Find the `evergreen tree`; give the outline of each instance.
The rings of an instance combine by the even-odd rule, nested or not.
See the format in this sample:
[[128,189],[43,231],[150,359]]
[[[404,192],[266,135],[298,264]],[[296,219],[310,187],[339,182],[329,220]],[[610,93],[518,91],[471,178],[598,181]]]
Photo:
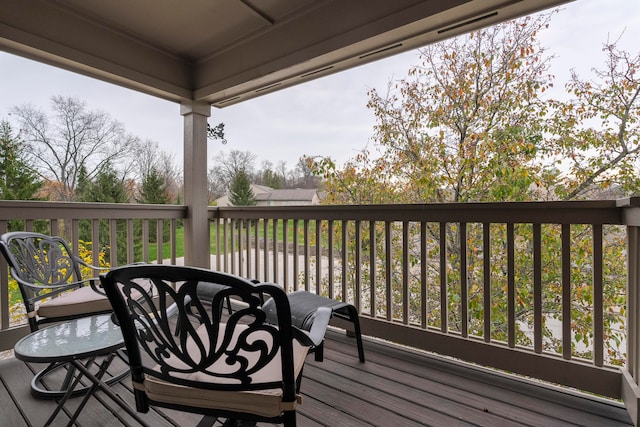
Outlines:
[[79,172],[78,183],[76,189],[76,200],[83,202],[121,203],[128,203],[128,198],[124,180],[118,176],[117,172],[110,166],[106,167],[98,173],[94,179],[90,180],[87,175],[86,170],[83,165]]
[[[157,168],[152,166],[143,177],[139,191],[139,197],[136,202],[143,204],[169,204],[171,201],[171,197],[167,187],[166,181],[164,176]],[[149,220],[149,241],[153,243],[157,242],[156,232],[157,228],[157,220]],[[170,230],[168,221],[164,221],[162,227],[163,241],[168,242]],[[137,236],[142,236],[141,222],[137,222],[135,227]],[[136,252],[141,251],[141,246],[136,245]]]
[[137,199],[138,203],[149,204],[166,204],[170,203],[171,199],[168,189],[166,185],[164,176],[159,172],[157,168],[152,167],[148,173],[143,177],[139,193],[140,197]]
[[[37,193],[43,185],[34,170],[30,167],[25,158],[21,149],[22,145],[18,136],[14,136],[12,128],[8,121],[2,120],[0,123],[0,199],[5,200],[33,200],[37,199]],[[24,222],[21,220],[13,220],[8,223],[9,230],[24,230]],[[47,225],[42,221],[36,221],[33,228],[37,231],[45,231]]]
[[[106,165],[106,167],[97,174],[93,180],[89,179],[85,166],[79,168],[77,185],[75,191],[76,200],[82,202],[123,203],[128,202],[128,197],[124,181],[110,165]],[[101,220],[99,226],[99,244],[106,245],[102,249],[108,258],[110,255],[110,247],[106,246],[109,242],[118,246],[118,263],[122,264],[126,263],[126,225],[124,220],[118,220],[116,226],[116,242],[110,242],[109,227],[108,220]],[[80,221],[80,239],[88,242],[92,242],[92,221]]]
[[252,190],[249,178],[247,173],[243,171],[238,171],[231,181],[229,196],[229,200],[232,205],[237,206],[251,206],[256,204],[255,196]]
[[91,199],[92,183],[89,177],[85,166],[83,164],[79,169],[78,177],[76,186],[75,190],[76,200],[81,201],[93,201]]
[[8,121],[2,120],[0,123],[0,198],[4,200],[32,200],[36,199],[36,194],[42,186],[42,182],[38,178],[36,173],[29,166],[24,158],[20,148],[21,147],[19,137],[13,135],[12,127]]

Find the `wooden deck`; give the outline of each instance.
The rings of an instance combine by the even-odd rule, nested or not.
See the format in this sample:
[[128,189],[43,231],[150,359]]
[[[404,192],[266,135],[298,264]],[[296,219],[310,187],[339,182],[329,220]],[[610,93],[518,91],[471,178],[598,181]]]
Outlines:
[[[298,412],[298,426],[471,426],[613,426],[632,425],[624,407],[619,403],[573,395],[560,390],[515,380],[508,376],[370,340],[365,341],[366,364],[359,363],[354,341],[340,333],[329,331],[324,362],[318,363],[310,356],[306,365],[302,385],[303,403]],[[0,361],[0,427],[42,426],[55,406],[55,402],[33,398],[29,391],[29,382],[37,366],[29,366],[13,358]],[[76,425],[89,427],[138,425],[124,411],[99,392],[87,404]],[[195,426],[200,417],[168,410],[152,411],[142,417],[153,426]],[[80,398],[73,398],[65,405],[65,414],[59,414],[53,426],[63,426]],[[129,384],[126,380],[113,389],[132,404]]]

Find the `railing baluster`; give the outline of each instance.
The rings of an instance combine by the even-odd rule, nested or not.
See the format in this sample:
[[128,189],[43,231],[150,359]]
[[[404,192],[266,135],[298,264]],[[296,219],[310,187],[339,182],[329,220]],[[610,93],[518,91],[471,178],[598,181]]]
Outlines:
[[409,315],[409,254],[409,221],[402,221],[402,246],[403,250],[402,265],[402,318],[403,324],[408,325],[410,316]]
[[269,221],[271,220],[265,218],[263,222],[263,277],[263,281],[269,281],[269,270],[270,272],[269,263],[269,257],[270,259],[269,252],[270,252],[269,245],[269,239],[268,235],[269,227]]
[[163,234],[164,230],[164,221],[161,219],[156,219],[156,259],[158,264],[163,264],[163,250],[164,238]]
[[304,228],[304,234],[303,238],[304,242],[304,265],[305,263],[304,272],[304,289],[309,292],[310,288],[310,275],[311,265],[310,260],[311,256],[310,243],[310,220],[305,219],[303,224]]
[[142,239],[143,261],[146,263],[150,262],[149,261],[149,220],[147,219],[143,219],[142,222]]
[[273,243],[272,252],[272,260],[273,276],[271,280],[275,283],[278,283],[279,277],[279,270],[278,266],[279,258],[278,244],[279,244],[278,240],[279,232],[279,218],[275,218],[273,221],[273,228],[272,245]]
[[[71,244],[72,248],[77,251],[77,250],[79,246],[79,220],[75,219],[74,218],[71,222],[71,228],[70,232],[71,238]],[[26,228],[27,231],[32,231],[27,227]],[[24,225],[28,227],[28,222]],[[69,232],[68,230],[65,234]],[[65,227],[66,229],[66,224]]]
[[420,324],[421,328],[426,329],[427,327],[428,313],[427,306],[428,302],[427,287],[427,269],[429,260],[428,259],[427,234],[427,225],[426,221],[421,221],[420,224]]
[[460,285],[461,289],[460,293],[461,305],[461,335],[465,338],[469,337],[468,336],[469,313],[468,315],[469,305],[468,285],[467,276],[467,223],[461,222],[459,234],[460,242]]
[[354,225],[355,241],[354,268],[355,279],[354,300],[354,304],[359,312],[362,310],[362,294],[361,296],[362,289],[362,225],[360,220],[356,220]]
[[639,375],[640,369],[640,227],[636,226],[627,226],[627,240],[628,244],[627,259],[628,276],[627,281],[627,359],[626,368],[633,378],[636,385],[640,385],[640,379]]
[[[172,265],[176,264],[177,257],[176,238],[176,232],[177,222],[173,217],[170,221],[170,260]],[[207,247],[210,248],[210,237],[209,235],[208,243]]]
[[515,347],[516,327],[515,302],[516,295],[515,288],[515,248],[514,223],[507,223],[507,314],[508,346],[512,348]]
[[328,294],[329,298],[334,298],[334,269],[335,271],[334,262],[334,221],[330,219],[328,222],[327,232],[327,236],[328,262]]
[[289,279],[288,275],[289,269],[289,260],[288,247],[289,243],[288,232],[289,219],[283,219],[283,240],[282,245],[283,267],[283,277],[284,279],[283,286],[287,293],[289,290]]
[[221,256],[222,251],[221,242],[221,223],[223,220],[219,218],[214,218],[215,225],[215,229],[216,235],[215,239],[216,253],[215,257],[216,263],[216,271],[222,271]]
[[316,222],[316,228],[315,234],[316,242],[316,271],[315,290],[316,294],[322,294],[321,289],[322,267],[322,255],[321,232],[321,225],[322,221],[317,219]]
[[[101,248],[101,243],[99,239],[99,233],[100,219],[94,219],[91,221],[92,239],[92,256],[91,263],[94,265],[99,265],[100,254]],[[96,270],[92,273],[97,277],[98,273]]]
[[246,253],[245,257],[246,277],[251,278],[255,278],[252,267],[251,256],[251,220],[246,220],[245,223],[246,224],[245,231],[245,243]]
[[484,282],[483,287],[483,327],[484,341],[488,343],[492,341],[492,300],[491,289],[492,285],[491,280],[491,269],[492,265],[491,260],[491,240],[490,223],[483,223],[483,278]]
[[603,352],[604,348],[603,335],[604,330],[603,307],[603,271],[602,267],[603,257],[603,248],[602,225],[598,224],[592,225],[593,241],[593,259],[592,263],[593,269],[592,273],[593,277],[593,357],[595,366],[603,366]]
[[348,223],[345,219],[341,222],[342,232],[342,245],[341,249],[342,257],[341,255],[342,263],[342,273],[341,282],[342,284],[341,289],[342,297],[342,301],[349,301],[347,294],[347,279],[348,257]]
[[235,231],[238,247],[237,251],[237,255],[238,275],[241,276],[245,276],[244,268],[243,251],[244,251],[243,232],[245,220],[239,220],[236,222]]
[[135,261],[134,228],[134,219],[128,219],[126,224],[127,230],[126,229],[127,235],[126,239],[127,241],[127,263],[131,264]]
[[230,256],[228,256],[230,263],[231,273],[234,274],[236,273],[236,247],[235,230],[237,229],[238,221],[237,219],[232,219],[230,225],[229,233],[230,241]]
[[572,358],[571,339],[572,332],[571,325],[571,253],[570,230],[570,224],[562,224],[561,228],[562,240],[562,357],[568,360]]
[[446,240],[447,242],[446,230],[447,224],[441,221],[440,226],[440,237],[439,241],[440,249],[440,309],[440,326],[441,332],[446,333],[448,330],[448,295],[447,272],[447,249]]
[[533,321],[534,329],[533,334],[534,352],[541,354],[543,349],[542,347],[543,327],[542,298],[542,248],[541,250],[542,241],[541,224],[533,224],[533,288],[534,308]]
[[254,257],[253,262],[254,267],[253,270],[256,280],[260,280],[260,255],[259,222],[257,219],[254,224],[253,230],[254,246]]
[[377,281],[376,270],[377,262],[377,254],[376,247],[377,243],[376,234],[376,222],[372,220],[373,221],[369,221],[369,238],[370,242],[369,255],[369,265],[370,307],[370,315],[373,319],[377,317],[377,307],[376,309],[377,301],[376,295]]
[[385,291],[386,313],[386,320],[391,321],[393,318],[392,289],[392,264],[391,260],[392,244],[392,230],[390,221],[385,221]]
[[117,240],[117,220],[111,219],[109,222],[109,239],[110,257],[109,261],[111,266],[116,266],[117,264],[118,247]]
[[299,235],[299,220],[294,218],[293,223],[293,291],[299,290],[300,286],[299,285],[299,244],[298,244],[300,236]]
[[[10,323],[9,287],[8,280],[9,270],[7,264],[3,257],[1,257],[0,266],[0,329],[3,330],[10,328]],[[5,234],[8,230],[8,222],[5,220],[0,220],[0,234]]]

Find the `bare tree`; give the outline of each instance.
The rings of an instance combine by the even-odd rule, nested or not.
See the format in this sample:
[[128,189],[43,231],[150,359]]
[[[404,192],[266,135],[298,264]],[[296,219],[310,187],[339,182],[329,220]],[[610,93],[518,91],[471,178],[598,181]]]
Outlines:
[[80,170],[84,167],[87,177],[92,178],[97,175],[108,165],[126,166],[132,163],[122,160],[133,157],[129,155],[138,144],[138,138],[126,133],[124,126],[104,112],[88,109],[85,102],[75,98],[56,96],[51,98],[52,116],[48,116],[41,110],[29,104],[15,107],[11,110],[19,119],[22,137],[32,156],[35,169],[44,179],[54,183],[50,187],[55,194],[49,194],[52,200],[72,201]]
[[321,184],[321,178],[315,172],[314,168],[312,167],[313,163],[313,157],[301,156],[298,161],[293,172],[293,177],[297,187],[302,188],[318,188]]

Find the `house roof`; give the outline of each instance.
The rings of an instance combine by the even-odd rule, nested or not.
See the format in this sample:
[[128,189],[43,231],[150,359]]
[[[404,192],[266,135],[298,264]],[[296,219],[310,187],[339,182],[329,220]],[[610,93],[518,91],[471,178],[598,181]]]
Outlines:
[[3,0],[0,9],[0,49],[177,102],[201,101],[222,107],[414,48],[478,28],[561,4],[566,0],[237,0]]
[[251,188],[255,195],[265,193],[269,193],[273,191],[274,191],[274,189],[270,187],[262,185],[254,184],[250,184]]
[[275,189],[270,192],[255,194],[256,201],[312,201],[314,197],[317,193],[317,189]]

